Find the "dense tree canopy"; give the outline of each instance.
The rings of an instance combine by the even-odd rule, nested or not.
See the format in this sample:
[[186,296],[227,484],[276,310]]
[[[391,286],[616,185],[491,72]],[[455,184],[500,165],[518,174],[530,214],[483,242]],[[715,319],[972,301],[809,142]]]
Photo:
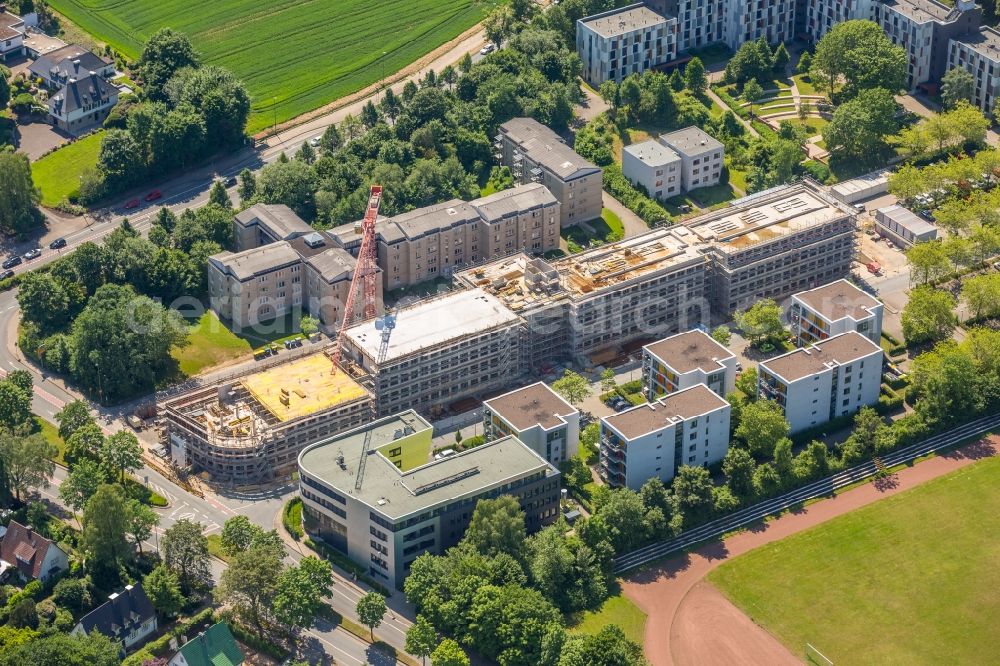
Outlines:
[[43,217],[37,207],[40,196],[32,180],[29,160],[25,154],[13,152],[9,150],[0,150],[0,181],[3,185],[0,189],[0,233],[5,234],[23,235],[40,224]]
[[812,60],[812,76],[818,81],[825,81],[831,96],[838,81],[844,80],[842,95],[847,98],[853,98],[864,90],[880,88],[893,93],[905,88],[908,62],[905,51],[892,43],[879,24],[867,20],[850,20],[836,24],[817,44]]

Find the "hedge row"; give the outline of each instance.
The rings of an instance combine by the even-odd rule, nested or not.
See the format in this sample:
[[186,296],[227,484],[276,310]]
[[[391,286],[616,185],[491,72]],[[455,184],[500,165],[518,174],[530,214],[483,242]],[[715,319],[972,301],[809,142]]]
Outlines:
[[649,226],[664,220],[669,220],[669,214],[664,207],[631,184],[623,174],[620,166],[614,164],[604,167],[603,178],[603,187],[616,199],[639,216]]
[[122,666],[141,666],[147,660],[151,660],[156,657],[165,656],[170,650],[170,639],[179,638],[186,635],[188,639],[194,638],[189,633],[195,628],[203,624],[209,626],[215,622],[214,609],[210,607],[204,609],[182,622],[177,622],[173,627],[158,638],[146,644],[143,648],[129,656],[123,661]]

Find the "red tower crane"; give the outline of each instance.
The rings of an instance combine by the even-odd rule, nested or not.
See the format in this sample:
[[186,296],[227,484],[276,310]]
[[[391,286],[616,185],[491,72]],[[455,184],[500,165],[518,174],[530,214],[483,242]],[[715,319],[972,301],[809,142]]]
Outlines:
[[381,198],[382,188],[379,184],[370,187],[370,196],[362,224],[362,240],[343,315],[332,359],[334,363],[333,371],[336,372],[336,366],[339,362],[346,332],[352,321],[359,284],[363,290],[363,319],[375,318],[377,311],[377,282],[378,277],[376,237],[375,229]]

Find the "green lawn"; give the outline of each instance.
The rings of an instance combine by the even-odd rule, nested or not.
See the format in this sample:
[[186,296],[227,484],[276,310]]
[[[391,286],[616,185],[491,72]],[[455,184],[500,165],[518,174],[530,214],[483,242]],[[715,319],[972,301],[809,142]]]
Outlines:
[[134,59],[140,54],[143,42],[158,29],[168,26],[189,36],[203,63],[227,67],[246,82],[252,99],[251,133],[265,129],[275,121],[279,123],[361,89],[401,69],[478,23],[494,4],[496,0],[409,0],[405,3],[340,0],[321,2],[278,0],[262,3],[251,0],[220,0],[208,6],[194,0],[53,0],[51,6],[89,33]]
[[624,226],[620,217],[614,212],[607,208],[602,208],[601,218],[612,234],[613,233],[623,236],[624,234]]
[[66,464],[64,456],[65,456],[66,446],[65,442],[59,434],[58,427],[54,424],[41,417],[35,416],[34,419],[40,434],[50,443],[56,446],[58,451],[56,457],[52,459],[57,463],[62,465]]
[[815,85],[810,76],[806,75],[796,75],[792,77],[795,81],[797,89],[801,95],[825,95],[825,91],[818,90]]
[[823,118],[809,117],[803,120],[796,118],[787,120],[794,126],[804,128],[806,133],[806,137],[811,137],[820,134],[825,126],[830,122]]
[[229,556],[223,551],[221,543],[221,536],[218,534],[212,534],[207,536],[207,541],[209,554],[223,560],[228,563],[230,560]]
[[691,191],[687,196],[695,202],[702,208],[710,208],[734,199],[737,195],[729,183],[722,183],[715,186],[699,188]]
[[591,241],[597,241],[601,243],[612,242],[623,239],[624,233],[624,226],[619,216],[609,209],[603,208],[601,217],[586,223],[587,227],[593,228],[593,233],[582,225],[578,224],[564,229],[561,234],[567,242],[571,252],[577,252],[587,248]]
[[815,528],[755,550],[721,566],[708,577],[756,622],[781,639],[797,655],[808,641],[837,664],[995,664],[995,646],[1000,645],[1000,596],[996,592],[1000,579],[1000,458],[990,458],[830,521]]
[[177,360],[181,372],[187,376],[195,375],[207,368],[252,354],[252,345],[247,340],[231,332],[212,311],[206,311],[190,328],[187,338],[187,344],[181,347],[175,347],[170,354]]
[[32,179],[41,192],[41,204],[52,208],[57,205],[65,198],[69,198],[77,192],[81,174],[89,167],[96,167],[98,158],[103,131],[97,131],[79,140],[65,146],[41,158],[32,164]]
[[568,618],[569,632],[596,634],[606,625],[615,624],[621,627],[627,638],[641,645],[644,643],[644,635],[646,619],[646,614],[620,592],[616,595],[609,597],[598,610],[585,612]]

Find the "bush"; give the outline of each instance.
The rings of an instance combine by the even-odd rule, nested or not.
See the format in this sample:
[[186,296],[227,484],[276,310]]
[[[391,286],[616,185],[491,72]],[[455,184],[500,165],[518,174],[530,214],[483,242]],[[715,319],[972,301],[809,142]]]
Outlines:
[[35,98],[29,93],[24,92],[17,95],[10,102],[10,108],[19,114],[30,113],[35,105]]
[[645,395],[641,393],[631,393],[624,395],[625,399],[629,401],[633,406],[636,406],[644,404],[647,402]]
[[360,580],[380,592],[386,596],[390,596],[392,592],[368,575],[367,570],[335,549],[321,541],[316,541],[308,537],[306,537],[303,543],[336,566],[352,573]]
[[821,183],[828,183],[832,175],[830,168],[825,164],[821,162],[813,160],[807,160],[801,164],[802,169],[810,176]]
[[643,388],[644,388],[642,379],[637,379],[639,380],[634,380],[624,383],[619,387],[621,391],[625,394],[637,393],[642,392]]
[[284,660],[289,654],[288,650],[264,638],[261,638],[246,630],[242,626],[232,621],[228,621],[229,627],[234,637],[239,641],[254,650],[265,654],[280,662]]
[[604,189],[635,213],[648,225],[671,219],[664,207],[633,186],[623,174],[617,163],[604,167],[603,181]]
[[68,577],[61,580],[54,586],[54,600],[61,606],[69,609],[74,612],[78,612],[90,606],[91,602],[91,596],[86,582],[82,579]]
[[282,517],[283,526],[295,540],[299,540],[305,536],[302,526],[302,499],[297,497],[288,501],[284,507]]

